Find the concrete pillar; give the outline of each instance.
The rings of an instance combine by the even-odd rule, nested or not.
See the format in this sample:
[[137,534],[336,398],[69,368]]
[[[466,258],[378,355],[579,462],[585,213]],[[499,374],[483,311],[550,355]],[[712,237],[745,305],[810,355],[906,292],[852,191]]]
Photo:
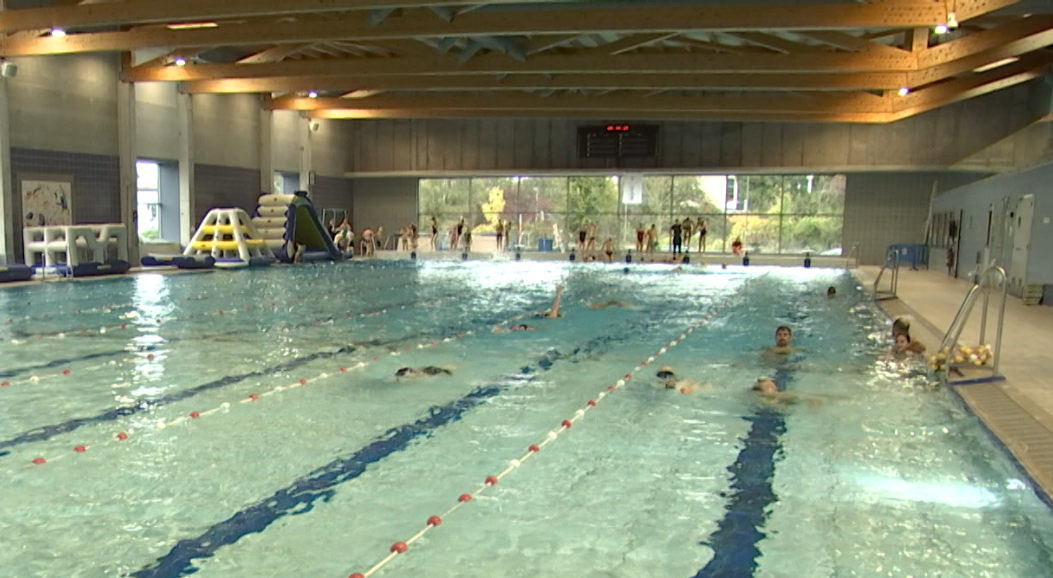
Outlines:
[[197,227],[195,208],[195,164],[194,141],[193,106],[193,96],[185,91],[185,87],[181,86],[177,96],[178,146],[179,196],[179,243],[184,246],[190,243],[192,237]]
[[[128,257],[133,266],[138,266],[140,260],[139,253],[139,238],[137,230],[137,176],[136,163],[137,159],[136,134],[136,101],[134,84],[118,81],[117,92],[118,144],[120,176],[120,219],[127,229]],[[132,53],[124,53],[121,64],[125,70],[130,69],[132,64]]]
[[260,131],[259,154],[260,178],[260,191],[264,193],[274,193],[274,170],[273,147],[273,111],[266,109],[261,109],[260,114]]
[[[0,263],[16,263],[15,254],[15,235],[19,228],[18,223],[21,217],[14,214],[14,195],[13,176],[11,168],[10,139],[10,113],[7,78],[0,77]],[[0,0],[0,11],[5,10],[5,0]]]
[[302,115],[299,121],[300,151],[300,159],[299,184],[300,190],[313,193],[314,176],[313,167],[312,124],[316,122],[304,115]]

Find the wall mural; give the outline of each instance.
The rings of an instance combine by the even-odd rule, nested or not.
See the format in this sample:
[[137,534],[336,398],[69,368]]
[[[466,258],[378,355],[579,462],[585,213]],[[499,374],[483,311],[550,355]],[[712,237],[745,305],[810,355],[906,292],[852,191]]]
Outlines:
[[72,182],[39,180],[21,180],[23,227],[57,226],[67,226],[72,225],[72,215],[71,200]]

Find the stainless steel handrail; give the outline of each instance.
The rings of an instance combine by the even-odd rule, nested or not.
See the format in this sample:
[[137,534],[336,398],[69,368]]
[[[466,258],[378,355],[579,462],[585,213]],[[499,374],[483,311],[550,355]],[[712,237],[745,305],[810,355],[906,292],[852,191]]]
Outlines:
[[[899,252],[894,250],[887,253],[885,262],[874,281],[873,292],[875,299],[882,300],[892,299],[897,298],[899,270]],[[890,276],[890,291],[886,293],[879,290],[880,282],[886,270],[891,271]]]
[[[858,267],[858,259],[859,243],[854,243],[845,259],[845,268],[848,269]],[[856,259],[854,266],[851,265],[853,257]]]
[[996,266],[989,266],[979,275],[977,284],[972,287],[962,303],[941,344],[941,352],[951,352],[958,342],[965,325],[977,300],[982,293],[983,299],[979,338],[979,344],[983,345],[986,341],[987,321],[991,290],[1000,286],[1001,290],[1001,301],[996,322],[996,329],[992,363],[989,368],[994,376],[999,376],[999,369],[1005,310],[1008,294],[1008,285],[1007,274],[1003,268]]

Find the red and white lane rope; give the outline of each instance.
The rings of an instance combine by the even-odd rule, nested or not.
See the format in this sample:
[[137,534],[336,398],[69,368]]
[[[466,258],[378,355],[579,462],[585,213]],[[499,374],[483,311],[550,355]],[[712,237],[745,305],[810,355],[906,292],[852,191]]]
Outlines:
[[[399,350],[390,352],[385,356],[374,356],[372,360],[360,361],[355,364],[324,371],[312,377],[301,378],[292,383],[276,386],[260,393],[253,393],[245,397],[223,402],[209,409],[194,411],[181,416],[156,422],[155,427],[159,429],[165,429],[201,419],[207,417],[228,414],[232,407],[243,405],[252,405],[285,391],[301,388],[311,384],[322,382],[333,377],[366,367],[387,357],[398,356],[414,350],[423,350],[459,340],[465,337],[499,329],[537,314],[531,312],[519,314],[498,323],[483,325],[440,340],[432,340],[419,343],[412,347],[405,347]],[[131,435],[126,431],[90,444],[77,445],[68,450],[50,457],[36,456],[29,465],[42,465],[87,452],[87,450],[129,440]],[[571,302],[573,303],[586,302],[588,297]]]
[[348,578],[368,578],[376,573],[399,556],[408,552],[409,547],[442,523],[445,518],[499,482],[544,448],[557,440],[560,435],[570,430],[572,426],[613,392],[623,388],[637,373],[673,348],[729,306],[735,299],[734,294],[722,303],[718,307],[689,327],[682,333],[639,364],[623,377],[589,400],[568,419],[563,420],[558,428],[548,432],[540,443],[530,445],[525,453],[519,457],[509,461],[507,467],[496,475],[486,476],[482,484],[472,491],[460,495],[452,506],[440,514],[430,516],[420,530],[404,541],[398,541],[391,545],[388,554],[363,573],[353,572]]

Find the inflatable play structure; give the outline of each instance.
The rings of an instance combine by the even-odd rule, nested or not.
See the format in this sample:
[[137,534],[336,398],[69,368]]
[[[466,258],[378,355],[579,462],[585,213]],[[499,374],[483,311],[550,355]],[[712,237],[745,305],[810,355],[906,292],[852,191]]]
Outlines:
[[23,229],[24,255],[26,264],[43,272],[75,277],[100,276],[126,273],[129,269],[126,228],[118,223],[97,225],[27,227]]
[[34,274],[33,268],[24,265],[14,264],[0,265],[0,283],[24,281],[30,280]]
[[203,220],[197,231],[184,251],[184,257],[204,262],[209,258],[214,259],[214,266],[222,268],[234,268],[269,265],[275,262],[275,257],[245,211],[237,208],[211,209]]
[[269,248],[281,262],[292,263],[296,244],[304,245],[303,261],[339,260],[343,258],[317,214],[313,205],[304,192],[297,192],[293,194],[264,194],[259,197],[258,206],[252,221]]

